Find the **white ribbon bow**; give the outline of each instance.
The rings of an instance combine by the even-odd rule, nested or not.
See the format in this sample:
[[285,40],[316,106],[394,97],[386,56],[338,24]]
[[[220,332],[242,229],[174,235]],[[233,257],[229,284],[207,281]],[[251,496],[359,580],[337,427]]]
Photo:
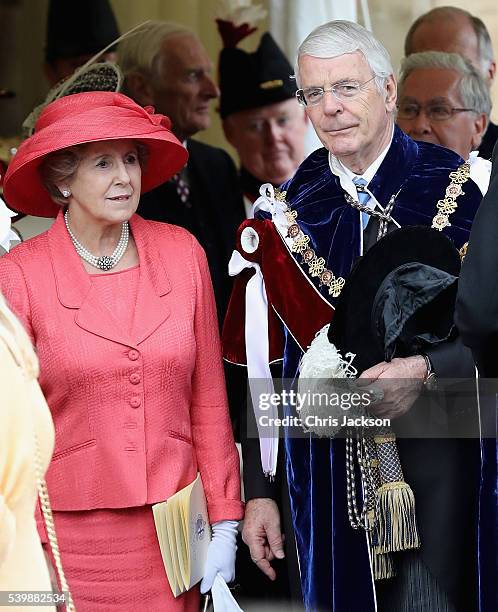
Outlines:
[[[248,379],[256,422],[259,434],[261,463],[264,473],[271,477],[275,477],[278,451],[278,434],[279,428],[276,422],[278,415],[278,406],[270,400],[274,390],[269,361],[268,301],[262,272],[259,264],[246,260],[238,251],[234,251],[229,263],[229,276],[236,276],[244,269],[253,268],[256,272],[247,283],[245,298],[245,337]],[[258,234],[251,228],[246,228],[253,232],[252,237],[259,242]],[[266,394],[267,402],[261,403],[262,394]],[[247,252],[254,252],[257,247],[257,246]]]
[[254,215],[260,210],[268,212],[272,215],[272,220],[281,234],[286,237],[287,229],[289,224],[284,214],[287,209],[286,203],[275,198],[275,190],[272,184],[266,183],[259,188],[260,197],[254,202],[250,218],[254,218]]

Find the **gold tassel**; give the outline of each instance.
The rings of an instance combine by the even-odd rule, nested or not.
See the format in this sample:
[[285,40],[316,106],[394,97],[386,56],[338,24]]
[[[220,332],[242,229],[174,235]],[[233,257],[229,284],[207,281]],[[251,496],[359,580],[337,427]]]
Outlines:
[[389,579],[395,577],[396,573],[394,567],[391,554],[388,553],[382,554],[373,551],[372,562],[372,566],[373,570],[374,580],[378,580]]
[[403,481],[385,483],[377,490],[380,507],[380,513],[377,524],[378,540],[377,544],[374,548],[377,553],[387,553],[416,548],[420,547],[420,541],[416,522],[414,494],[410,486]]
[[369,552],[371,556],[371,563],[374,580],[379,580],[388,579],[394,577],[396,573],[392,557],[392,555],[388,553],[382,554],[376,551],[377,536],[376,529],[373,530],[368,532],[369,542]]

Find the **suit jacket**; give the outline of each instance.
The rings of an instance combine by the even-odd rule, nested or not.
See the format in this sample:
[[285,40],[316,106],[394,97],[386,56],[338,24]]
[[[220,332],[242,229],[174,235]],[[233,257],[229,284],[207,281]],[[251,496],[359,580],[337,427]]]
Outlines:
[[135,215],[129,221],[140,259],[140,275],[132,333],[122,329],[104,303],[96,299],[91,280],[74,249],[60,213],[50,230],[22,244],[0,259],[0,287],[15,313],[21,318],[36,347],[41,367],[40,384],[52,412],[56,432],[54,457],[46,475],[54,510],[80,510],[133,507],[165,500],[201,473],[211,522],[241,518],[239,462],[231,431],[226,400],[214,302],[205,256],[195,239],[185,230],[164,224],[148,222]]
[[498,148],[494,150],[492,171],[489,188],[479,208],[470,234],[468,250],[462,268],[457,299],[456,320],[461,335],[465,344],[472,348],[481,376],[498,378],[498,361],[495,357],[498,337],[498,279],[497,275],[498,265],[498,209],[497,205],[498,195]]
[[479,156],[484,159],[491,159],[494,147],[498,138],[498,125],[490,122],[485,133],[480,146],[479,147]]
[[479,380],[481,424],[484,434],[481,447],[482,465],[480,489],[479,522],[480,531],[479,548],[481,575],[480,604],[483,610],[498,610],[498,556],[497,552],[498,538],[498,494],[497,490],[498,474],[498,417],[496,400],[498,371],[497,346],[498,336],[498,206],[498,147],[494,148],[492,172],[488,191],[477,212],[470,235],[467,255],[463,263],[458,288],[456,310],[456,322],[464,343],[472,349],[480,377],[495,379],[491,381]]
[[187,140],[189,159],[186,169],[190,193],[188,204],[182,203],[173,183],[168,182],[142,196],[137,212],[146,219],[171,223],[188,229],[198,240],[206,253],[214,289],[220,325],[223,320],[231,291],[232,281],[228,274],[228,263],[234,247],[237,228],[245,217],[244,208],[235,165],[228,154],[222,150],[194,140]]

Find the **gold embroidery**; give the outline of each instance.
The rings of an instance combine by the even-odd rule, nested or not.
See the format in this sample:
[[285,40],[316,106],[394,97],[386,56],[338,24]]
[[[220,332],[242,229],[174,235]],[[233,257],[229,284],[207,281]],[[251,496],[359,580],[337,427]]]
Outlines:
[[[277,189],[274,190],[275,199],[278,201],[285,202],[286,200],[286,196],[287,192],[286,191],[282,191],[277,188]],[[298,217],[297,216],[297,213],[295,213],[294,218]],[[293,213],[295,212],[294,210]]]
[[454,213],[458,206],[455,200],[461,195],[466,195],[461,186],[470,178],[470,164],[464,163],[456,170],[448,174],[451,181],[446,190],[444,198],[439,200],[436,206],[438,212],[434,217],[432,221],[432,228],[442,231],[446,227],[450,226],[449,216]]
[[462,262],[463,262],[467,253],[468,246],[468,242],[466,242],[459,250],[460,257]]
[[309,263],[309,271],[311,276],[314,277],[320,276],[325,269],[325,262],[324,258],[320,257],[321,258],[316,258]]
[[308,250],[308,244],[310,239],[309,236],[305,236],[303,233],[300,237],[299,235],[294,241],[291,247],[291,251],[297,253],[302,253],[307,250]]
[[284,213],[288,223],[291,224],[295,223],[295,221],[297,217],[297,213],[296,211],[288,210]]
[[296,222],[297,218],[297,211],[291,210],[286,202],[286,192],[275,189],[275,199],[286,204],[287,208],[283,211],[289,225],[286,236],[292,239],[291,252],[301,254],[303,263],[307,264],[310,276],[315,277],[319,277],[319,285],[328,287],[329,295],[335,298],[339,296],[345,283],[345,279],[341,277],[336,277],[333,272],[325,268],[325,261],[323,257],[318,257],[314,250],[309,247],[310,237],[304,234],[299,226]]
[[339,277],[333,279],[329,286],[329,294],[333,296],[334,297],[338,297],[340,294],[345,283],[345,279],[343,277]]
[[259,86],[260,88],[265,90],[272,89],[283,86],[283,81],[280,79],[273,79],[275,80],[271,80],[260,83]]

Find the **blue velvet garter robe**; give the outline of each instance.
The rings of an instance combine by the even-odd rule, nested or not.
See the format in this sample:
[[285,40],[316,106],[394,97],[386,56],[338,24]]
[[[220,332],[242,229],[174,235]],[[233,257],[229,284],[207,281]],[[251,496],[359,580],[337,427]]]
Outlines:
[[[375,612],[377,605],[365,531],[351,529],[347,514],[344,440],[298,439],[286,437],[285,442],[290,500],[300,565],[302,589],[306,609],[310,611],[329,610],[336,612]],[[361,213],[347,202],[338,178],[330,169],[328,151],[322,148],[311,154],[301,165],[292,179],[281,187],[287,205],[296,215],[295,221],[304,235],[309,237],[308,247],[324,260],[324,265],[336,278],[347,277],[356,259],[362,254],[363,244]],[[453,498],[454,484],[445,482],[444,466],[439,467],[438,453],[447,451],[436,440],[424,440],[435,464],[411,471],[403,462],[402,449],[400,453],[406,480],[414,489],[422,547],[420,551],[422,560],[453,600],[466,600],[458,589],[463,589],[458,556],[469,553],[478,540],[471,524],[459,525],[465,503]],[[463,160],[453,152],[435,145],[414,142],[396,127],[390,149],[368,188],[383,207],[396,195],[391,217],[399,226],[414,225],[431,226],[438,211],[435,205],[444,197],[451,181],[449,174],[463,165]],[[467,179],[457,199],[457,206],[443,231],[459,249],[467,242],[472,221],[481,199],[481,192],[473,180]],[[284,318],[283,377],[292,380],[296,378],[302,350],[286,327]],[[469,465],[478,490],[479,470],[479,445],[466,444],[462,452],[449,441],[448,451]],[[321,296],[333,306],[336,299],[329,292],[328,286],[321,284],[319,275],[312,276],[308,265],[300,255],[289,251],[289,255]],[[448,495],[448,510],[439,508],[426,481],[427,471],[434,473],[433,486],[438,487],[441,479],[441,495]],[[455,546],[448,548],[450,560],[439,553],[441,538],[455,538]],[[406,457],[420,457],[414,462],[422,464],[425,448],[419,451],[408,443]],[[293,287],[282,288],[290,305],[301,298],[293,294]],[[241,316],[229,308],[228,320]],[[459,544],[459,533],[466,533],[466,542]],[[257,213],[257,218],[268,219],[268,213]],[[469,457],[460,457],[461,452],[470,453]],[[308,316],[313,322],[313,311]]]

